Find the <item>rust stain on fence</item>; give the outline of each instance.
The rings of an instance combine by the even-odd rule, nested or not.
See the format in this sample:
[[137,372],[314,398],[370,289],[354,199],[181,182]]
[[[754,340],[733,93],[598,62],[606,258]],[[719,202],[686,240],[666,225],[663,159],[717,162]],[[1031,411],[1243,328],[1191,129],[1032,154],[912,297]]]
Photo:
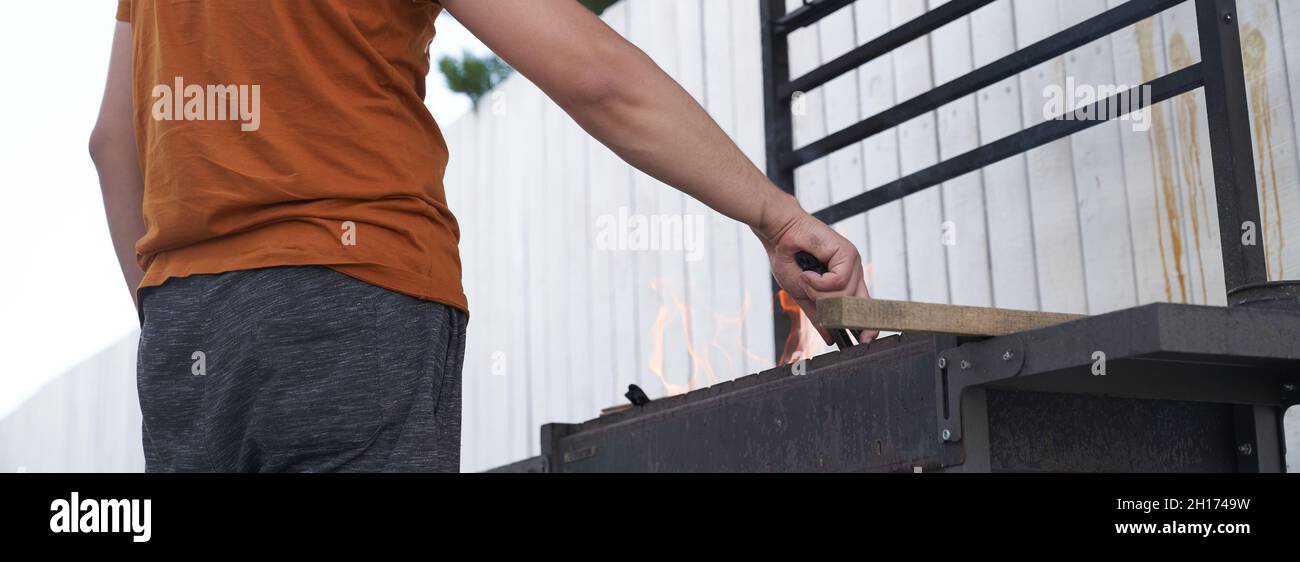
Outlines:
[[[1195,91],[1177,97],[1175,106],[1181,148],[1183,176],[1186,180],[1189,196],[1188,200],[1192,231],[1191,236],[1201,282],[1201,303],[1209,303],[1202,243],[1201,219],[1203,214],[1208,213],[1207,208],[1203,201],[1207,199],[1205,192],[1205,183],[1202,175],[1201,152],[1199,141],[1199,110]],[[1178,32],[1174,32],[1169,39],[1169,60],[1171,69],[1180,69],[1190,66],[1195,62],[1183,36]],[[1208,214],[1206,220],[1208,230]]]
[[[1159,249],[1166,301],[1175,302],[1172,287],[1163,231],[1168,229],[1179,293],[1178,302],[1187,303],[1186,277],[1183,264],[1182,233],[1178,219],[1179,215],[1172,152],[1169,141],[1168,130],[1164,112],[1152,107],[1152,128],[1147,134],[1147,140],[1152,156],[1151,160],[1153,197],[1156,204],[1155,213]],[[1154,20],[1149,18],[1136,25],[1143,83],[1159,77],[1154,50]],[[1164,207],[1163,218],[1159,208],[1162,202]]]
[[[1242,25],[1242,51],[1255,138],[1256,161],[1258,165],[1258,196],[1260,207],[1259,239],[1269,241],[1265,245],[1266,263],[1270,280],[1281,278],[1284,272],[1283,253],[1285,242],[1282,224],[1279,183],[1274,158],[1273,131],[1268,74],[1266,39],[1257,27]],[[1267,259],[1267,253],[1276,253],[1276,263]],[[1270,220],[1270,209],[1274,215]],[[1270,229],[1274,234],[1269,236]]]

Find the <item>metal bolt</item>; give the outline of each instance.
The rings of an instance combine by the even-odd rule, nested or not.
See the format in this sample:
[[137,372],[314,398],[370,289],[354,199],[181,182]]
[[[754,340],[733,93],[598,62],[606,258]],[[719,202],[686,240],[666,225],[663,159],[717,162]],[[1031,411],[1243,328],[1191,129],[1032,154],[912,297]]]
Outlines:
[[1002,355],[1002,359],[1005,361],[1009,361],[1013,358],[1013,354],[1012,352],[1008,350]]
[[970,362],[966,360],[962,360],[960,364],[960,366],[962,370],[966,370],[970,368],[971,367],[971,363]]
[[1253,447],[1251,443],[1242,443],[1237,449],[1241,455],[1246,456],[1251,456],[1253,452]]
[[938,360],[938,366],[941,370],[942,369],[946,368],[946,358],[942,357],[941,356]]
[[1226,24],[1227,23],[1232,23],[1233,19],[1232,12],[1228,12],[1224,14],[1223,18]]
[[943,429],[941,434],[944,441],[950,441],[952,436],[951,431],[948,429]]

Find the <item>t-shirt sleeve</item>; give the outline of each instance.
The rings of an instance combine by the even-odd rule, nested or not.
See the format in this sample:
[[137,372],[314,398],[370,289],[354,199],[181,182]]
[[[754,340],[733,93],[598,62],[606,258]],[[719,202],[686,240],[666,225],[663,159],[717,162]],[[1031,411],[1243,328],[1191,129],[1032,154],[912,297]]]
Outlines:
[[116,19],[123,22],[131,22],[131,8],[132,0],[118,0]]

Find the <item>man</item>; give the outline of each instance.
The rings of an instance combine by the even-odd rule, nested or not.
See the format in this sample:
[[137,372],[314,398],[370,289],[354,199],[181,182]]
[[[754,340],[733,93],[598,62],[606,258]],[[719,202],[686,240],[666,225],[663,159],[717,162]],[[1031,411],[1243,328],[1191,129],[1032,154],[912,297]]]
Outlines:
[[[632,165],[751,228],[767,248],[776,280],[813,316],[815,298],[828,295],[867,296],[859,255],[849,242],[809,215],[765,178],[691,97],[640,51],[573,0],[333,0],[185,2],[121,0],[103,107],[91,141],[115,248],[142,318],[138,381],[148,471],[456,471],[459,465],[460,379],[467,305],[460,283],[457,224],[446,204],[441,181],[448,155],[441,133],[422,102],[435,17],[445,8],[511,65],[540,87],[590,133]],[[808,251],[830,267],[825,275],[801,272],[793,256]]]

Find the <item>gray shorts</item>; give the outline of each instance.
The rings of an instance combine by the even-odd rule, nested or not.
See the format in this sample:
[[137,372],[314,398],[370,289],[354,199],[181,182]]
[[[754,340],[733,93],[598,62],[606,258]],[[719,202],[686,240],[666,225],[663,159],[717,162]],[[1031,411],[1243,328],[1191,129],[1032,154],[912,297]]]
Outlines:
[[323,267],[273,268],[173,279],[142,294],[144,323],[139,343],[138,381],[147,472],[209,471],[274,472],[375,471],[455,471],[459,470],[461,378],[466,317],[457,309],[378,288]]

